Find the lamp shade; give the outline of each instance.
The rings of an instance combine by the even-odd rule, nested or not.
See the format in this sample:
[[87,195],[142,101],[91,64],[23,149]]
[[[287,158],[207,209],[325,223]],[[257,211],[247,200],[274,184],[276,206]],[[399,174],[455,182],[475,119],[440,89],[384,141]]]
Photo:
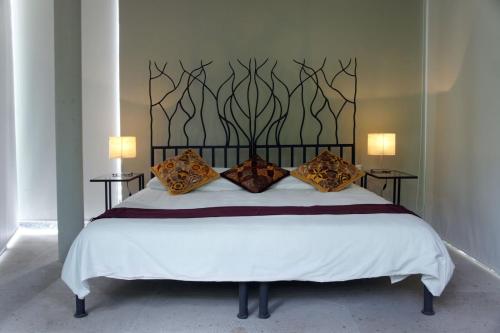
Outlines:
[[368,155],[392,156],[396,154],[396,133],[369,133],[368,136]]
[[136,137],[128,136],[122,137],[109,137],[109,159],[120,158],[136,158]]

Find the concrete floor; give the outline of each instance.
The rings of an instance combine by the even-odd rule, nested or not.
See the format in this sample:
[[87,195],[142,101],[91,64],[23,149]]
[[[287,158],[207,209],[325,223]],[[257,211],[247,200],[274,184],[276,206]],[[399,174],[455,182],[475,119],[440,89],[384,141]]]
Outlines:
[[454,277],[443,296],[435,300],[436,316],[428,317],[420,314],[422,298],[419,279],[411,278],[391,286],[387,278],[323,284],[311,283],[280,283],[271,285],[271,319],[263,320],[256,317],[257,308],[256,289],[251,289],[250,316],[247,320],[237,320],[237,284],[196,283],[167,281],[125,281],[102,278],[94,279],[91,283],[92,292],[87,299],[88,318],[76,319],[72,317],[74,302],[72,293],[59,278],[61,265],[57,260],[57,235],[38,236],[30,235],[21,235],[13,246],[0,257],[0,332],[234,332],[413,332],[500,332],[500,279],[459,255],[452,254],[457,267]]

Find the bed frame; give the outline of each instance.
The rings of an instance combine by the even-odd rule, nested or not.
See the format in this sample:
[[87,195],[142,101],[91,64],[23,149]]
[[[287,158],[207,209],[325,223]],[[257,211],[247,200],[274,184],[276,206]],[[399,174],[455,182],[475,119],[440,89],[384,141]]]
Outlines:
[[[149,62],[149,76],[150,158],[151,166],[188,148],[194,149],[213,166],[228,167],[259,154],[268,161],[292,167],[305,162],[324,148],[335,152],[341,157],[350,159],[355,165],[356,122],[358,78],[356,58],[338,62],[338,68],[331,75],[327,75],[326,58],[316,68],[305,61],[292,60],[297,72],[292,85],[278,73],[278,63],[253,58],[244,63],[238,59],[228,63],[229,70],[214,88],[208,82],[208,69],[212,62],[201,62],[188,70],[180,60],[180,74],[175,78],[167,72],[167,63]],[[259,318],[269,318],[269,282],[259,282]],[[249,282],[239,282],[239,311],[236,317],[243,319],[248,318],[248,296]],[[424,303],[422,314],[433,315],[433,296],[424,285]],[[76,311],[74,316],[78,318],[86,316],[85,300],[76,297]],[[346,121],[350,121],[347,132],[340,131]]]

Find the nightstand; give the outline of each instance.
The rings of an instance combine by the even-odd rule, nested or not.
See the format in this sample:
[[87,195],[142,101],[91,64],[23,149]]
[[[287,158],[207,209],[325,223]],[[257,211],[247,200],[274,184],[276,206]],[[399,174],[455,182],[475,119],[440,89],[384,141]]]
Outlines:
[[401,179],[417,179],[418,177],[414,175],[399,171],[395,170],[389,170],[389,172],[374,172],[367,170],[369,171],[364,171],[365,175],[362,180],[362,185],[365,189],[367,186],[368,176],[378,179],[387,180],[393,180],[393,204],[400,205],[401,185]]
[[113,176],[112,174],[105,175],[98,177],[90,179],[90,182],[100,182],[104,183],[105,187],[105,207],[106,211],[112,208],[112,198],[111,183],[118,182],[122,183],[124,182],[128,184],[131,181],[138,179],[139,185],[139,190],[142,190],[144,187],[144,173],[131,173],[133,174]]

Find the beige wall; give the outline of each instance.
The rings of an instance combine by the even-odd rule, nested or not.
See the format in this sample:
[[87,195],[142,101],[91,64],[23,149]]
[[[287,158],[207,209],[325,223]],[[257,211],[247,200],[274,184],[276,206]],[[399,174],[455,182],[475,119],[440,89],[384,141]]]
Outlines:
[[[326,56],[330,59],[329,65],[335,65],[337,58],[358,57],[359,77],[357,149],[358,162],[367,167],[377,167],[378,159],[366,156],[367,132],[397,132],[398,152],[396,157],[386,159],[386,166],[396,168],[416,174],[420,174],[420,139],[422,44],[422,1],[383,0],[379,1],[263,1],[198,1],[120,0],[120,52],[121,134],[138,136],[138,157],[134,160],[126,160],[123,169],[147,172],[149,167],[148,60],[169,61],[174,67],[180,58],[188,64],[198,63],[200,59],[214,60],[214,69],[226,70],[227,60],[237,58],[247,59],[251,57],[276,59],[286,68],[292,59],[307,59],[317,64]],[[418,182],[408,180],[403,189],[403,203],[411,209],[416,209]],[[385,195],[391,197],[390,185]]]
[[500,0],[471,1],[467,0],[429,0],[429,47],[428,51],[429,67],[428,75],[429,99],[427,114],[427,171],[425,215],[444,239],[491,267],[500,272],[500,220],[498,212],[500,193],[500,147],[500,101]]

